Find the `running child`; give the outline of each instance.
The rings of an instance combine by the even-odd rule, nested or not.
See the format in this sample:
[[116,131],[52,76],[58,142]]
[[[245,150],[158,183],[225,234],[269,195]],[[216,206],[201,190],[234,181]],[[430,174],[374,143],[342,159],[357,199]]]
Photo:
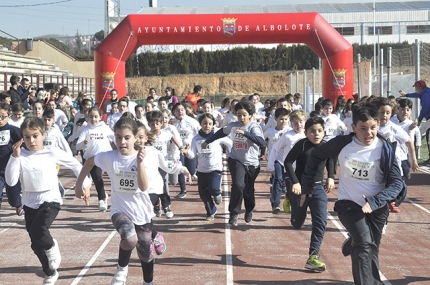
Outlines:
[[230,216],[229,223],[233,226],[237,226],[238,222],[238,214],[241,212],[242,202],[243,199],[245,206],[245,214],[244,218],[246,223],[250,223],[252,220],[253,211],[255,207],[255,192],[254,183],[260,171],[260,163],[259,159],[260,149],[265,143],[261,127],[256,121],[251,121],[251,117],[255,114],[255,108],[253,104],[247,101],[241,101],[235,105],[235,111],[238,121],[231,123],[203,142],[201,146],[203,150],[211,143],[230,134],[233,144],[228,160],[229,169],[231,174],[232,182],[231,197],[229,207]]
[[333,114],[334,105],[332,100],[327,98],[322,101],[321,106],[322,104],[322,109],[320,117],[324,119],[325,125],[324,127],[325,131],[325,136],[324,140],[328,141],[329,140],[330,140],[341,133],[341,131],[346,131],[346,126],[336,114]]
[[130,118],[120,118],[114,126],[116,150],[98,153],[95,157],[88,158],[84,165],[76,183],[76,197],[82,197],[88,204],[90,196],[89,189],[83,193],[79,190],[83,180],[94,166],[102,168],[109,176],[112,182],[111,203],[111,219],[114,226],[119,233],[121,237],[117,268],[111,284],[125,284],[128,273],[128,267],[132,251],[136,247],[144,276],[144,284],[153,285],[154,259],[152,232],[152,219],[155,215],[153,211],[153,207],[147,190],[154,183],[153,179],[157,177],[158,168],[151,166],[158,161],[156,157],[157,153],[153,151],[147,153],[145,149],[141,149],[137,144],[138,140],[138,127],[136,121]]
[[[184,149],[182,145],[182,141],[177,139],[169,130],[162,129],[163,119],[163,113],[160,111],[152,111],[146,114],[147,120],[152,132],[154,140],[155,141],[151,143],[166,161],[168,156],[167,151],[168,142],[172,140],[176,145],[183,153]],[[159,169],[159,173],[163,180],[163,193],[159,194],[162,207],[165,213],[167,219],[173,218],[173,213],[170,208],[170,204],[171,204],[168,184],[167,179],[167,172],[162,169]]]
[[[200,127],[199,123],[197,121],[186,114],[186,111],[183,103],[179,103],[173,106],[172,111],[175,117],[175,125],[180,134],[182,142],[182,148],[185,148],[190,145],[193,137],[198,134]],[[191,174],[194,175],[196,170],[196,159],[190,159],[181,155],[180,158],[182,164],[186,166]],[[186,197],[187,193],[185,181],[185,176],[181,173],[178,178],[180,186],[180,193],[176,197],[181,199]]]
[[[326,269],[326,265],[319,260],[319,254],[327,223],[327,196],[326,191],[329,192],[334,189],[334,177],[333,162],[330,158],[326,161],[321,161],[314,176],[314,185],[310,194],[302,194],[300,181],[307,162],[310,159],[313,149],[321,143],[324,137],[324,120],[319,117],[314,117],[307,120],[305,124],[305,132],[306,138],[299,140],[289,152],[285,160],[284,165],[288,175],[292,183],[292,190],[289,194],[289,198],[291,203],[291,216],[290,220],[293,227],[300,230],[303,226],[307,215],[307,208],[309,207],[311,213],[312,229],[309,251],[309,257],[306,263],[305,268],[318,272],[322,272]],[[327,166],[328,172],[328,177],[326,183],[326,189],[324,189],[324,167]]]
[[20,141],[22,138],[19,128],[9,124],[10,118],[10,105],[2,101],[0,104],[0,208],[2,203],[3,195],[3,189],[5,188],[8,199],[8,203],[13,207],[16,208],[16,212],[18,216],[22,216],[24,213],[24,209],[21,197],[21,186],[19,182],[15,185],[11,185],[6,182],[5,173],[7,164],[13,152],[13,145]]
[[206,221],[213,221],[217,212],[217,207],[214,205],[220,205],[222,201],[221,188],[220,190],[223,164],[222,163],[223,144],[229,149],[231,149],[232,145],[231,139],[227,137],[220,139],[212,143],[205,148],[201,147],[203,142],[214,135],[213,129],[216,123],[215,118],[209,113],[204,113],[199,117],[199,121],[201,128],[198,134],[192,139],[191,148],[187,151],[186,156],[191,159],[197,156],[197,167],[198,187],[199,195],[204,204],[206,211]]
[[33,116],[35,116],[41,118],[42,118],[44,110],[45,110],[46,106],[45,102],[42,100],[37,100],[33,105],[33,110],[32,108]]
[[24,113],[24,108],[22,104],[20,103],[16,103],[12,105],[12,115],[9,121],[8,122],[10,125],[15,126],[18,128],[20,127],[25,118]]
[[[84,127],[77,140],[76,149],[79,150],[86,148],[83,157],[85,160],[98,154],[98,153],[105,152],[112,150],[111,144],[115,139],[113,131],[101,120],[102,112],[98,107],[94,106],[88,110],[88,124]],[[105,212],[108,207],[107,201],[108,197],[105,192],[103,179],[102,175],[102,171],[100,167],[94,166],[90,171],[91,176],[96,188],[98,196],[98,201],[99,211]]]
[[[402,166],[402,161],[407,160],[407,151],[409,151],[411,162],[411,167],[412,171],[417,171],[419,167],[416,159],[415,152],[415,148],[411,138],[410,138],[408,133],[404,131],[401,127],[391,122],[392,110],[392,106],[388,99],[380,97],[371,102],[378,108],[379,120],[380,124],[378,134],[382,135],[387,141],[392,142],[397,142],[397,146],[395,150],[395,154],[400,171],[402,177],[404,174]],[[397,200],[389,203],[390,210],[395,213],[399,213],[400,211],[398,207],[404,200],[399,201]],[[409,171],[409,167],[405,164],[406,170]]]
[[[21,130],[23,138],[13,145],[13,153],[6,167],[6,180],[9,185],[15,185],[20,182],[23,191],[22,198],[24,204],[26,229],[29,235],[31,242],[31,248],[38,258],[42,265],[43,272],[45,272],[44,285],[51,285],[55,283],[59,276],[57,269],[58,269],[61,262],[61,256],[58,243],[51,235],[49,229],[60,211],[63,201],[58,187],[57,164],[62,165],[72,170],[76,176],[78,176],[82,166],[76,159],[58,148],[48,148],[44,147],[44,142],[46,133],[44,121],[37,117],[27,117],[21,126]],[[82,180],[79,187],[83,185],[88,192],[92,182],[87,178]],[[21,148],[24,141],[27,149]]]
[[340,170],[338,192],[338,199],[335,204],[335,210],[338,214],[339,219],[348,232],[350,237],[342,246],[342,253],[346,256],[351,254],[352,264],[352,271],[355,284],[383,284],[379,275],[379,262],[378,254],[383,229],[387,221],[389,210],[388,203],[404,193],[404,183],[401,178],[400,170],[396,161],[395,152],[391,144],[378,134],[379,124],[378,109],[372,104],[359,103],[353,110],[353,133],[346,136],[339,136],[315,148],[302,175],[301,194],[311,194],[315,185],[315,177],[321,162],[331,158],[339,157]]
[[285,212],[290,212],[290,207],[289,194],[290,196],[292,186],[290,178],[286,174],[284,164],[285,158],[296,142],[305,137],[304,131],[305,119],[305,113],[301,110],[297,110],[292,112],[289,118],[292,128],[292,130],[286,131],[273,146],[267,164],[267,170],[274,173],[271,191],[270,200],[272,208],[272,213],[276,214],[280,212],[280,203],[282,192],[282,188],[285,181],[286,189],[286,193],[283,207]]

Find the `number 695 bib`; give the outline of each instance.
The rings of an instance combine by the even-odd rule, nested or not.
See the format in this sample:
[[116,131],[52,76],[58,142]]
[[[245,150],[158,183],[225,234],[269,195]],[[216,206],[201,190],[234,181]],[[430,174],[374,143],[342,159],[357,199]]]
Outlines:
[[138,190],[137,175],[137,171],[116,170],[115,173],[114,180],[115,178],[115,186],[116,186],[114,190],[116,192],[124,192],[133,193],[137,191]]

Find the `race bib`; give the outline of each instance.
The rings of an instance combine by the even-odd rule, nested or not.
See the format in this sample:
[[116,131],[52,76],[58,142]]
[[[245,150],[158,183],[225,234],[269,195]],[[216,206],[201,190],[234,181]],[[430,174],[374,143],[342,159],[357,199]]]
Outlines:
[[48,138],[48,137],[43,141],[43,145],[48,148],[49,148],[55,145],[55,139],[53,138]]
[[167,153],[167,144],[162,142],[155,142],[153,146],[154,146],[154,148],[158,151],[163,154]]
[[114,191],[119,192],[124,192],[133,193],[137,191],[138,190],[137,175],[137,171],[116,170],[115,173],[114,180],[115,178],[115,187]]
[[211,151],[210,144],[208,144],[206,148],[202,148],[202,143],[206,142],[203,140],[198,140],[200,141],[196,141],[197,145],[198,154],[199,153],[211,153]]
[[345,174],[346,178],[349,178],[358,182],[375,182],[376,172],[376,167],[375,162],[364,162],[354,159],[348,159],[346,163],[346,167]]
[[231,139],[235,142],[246,142],[247,140],[247,139],[244,135],[237,133],[236,134],[236,130],[240,130],[240,128],[234,127],[231,130]]
[[181,139],[183,140],[187,138],[188,138],[189,132],[186,130],[181,130],[179,131]]
[[3,130],[5,131],[0,131],[0,147],[1,145],[5,145],[9,144],[10,138],[10,130]]

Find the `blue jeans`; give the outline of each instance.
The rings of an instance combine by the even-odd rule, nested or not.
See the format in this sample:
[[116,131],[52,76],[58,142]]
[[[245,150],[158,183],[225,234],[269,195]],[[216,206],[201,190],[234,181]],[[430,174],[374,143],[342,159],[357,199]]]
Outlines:
[[[189,159],[181,154],[180,156],[180,160],[183,165],[188,169],[191,175],[194,175],[196,171],[196,158],[192,159]],[[186,192],[186,186],[185,175],[182,173],[178,175],[178,179],[180,187],[181,192]]]
[[335,203],[335,211],[337,211],[339,219],[348,232],[353,241],[351,254],[352,266],[352,271],[355,284],[369,285],[382,284],[379,273],[379,259],[378,254],[383,228],[387,221],[389,214],[389,209],[388,204],[368,214],[363,214],[361,206],[349,200],[340,200]]
[[307,197],[302,207],[300,207],[300,203],[301,195],[297,195],[293,193],[290,194],[291,216],[290,220],[293,227],[299,230],[303,225],[307,215],[307,208],[309,207],[311,213],[312,227],[311,240],[309,250],[309,254],[312,254],[314,252],[319,252],[322,243],[326,228],[327,222],[327,195],[323,185],[319,184],[314,186],[312,194]]
[[212,197],[217,196],[221,194],[220,186],[222,175],[222,171],[214,171],[207,173],[197,172],[198,180],[198,187],[199,195],[204,204],[206,211],[207,216],[212,215],[216,212],[217,209],[213,201]]
[[282,189],[284,182],[286,183],[287,193],[291,192],[292,186],[291,180],[287,177],[283,167],[279,161],[275,161],[274,165],[275,171],[274,175],[272,177],[272,184],[270,196],[270,200],[272,208],[280,206],[280,202],[282,193]]
[[0,207],[2,202],[3,194],[3,188],[5,188],[8,199],[8,202],[10,206],[14,207],[18,207],[22,206],[21,195],[20,197],[21,191],[21,185],[19,180],[16,185],[12,186],[7,185],[5,181],[5,177],[4,174],[0,174]]

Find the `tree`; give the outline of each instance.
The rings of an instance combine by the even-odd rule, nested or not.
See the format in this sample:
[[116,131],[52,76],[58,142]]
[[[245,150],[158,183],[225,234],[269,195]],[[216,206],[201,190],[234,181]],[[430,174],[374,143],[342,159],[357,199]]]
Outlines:
[[82,40],[80,35],[79,34],[78,30],[75,37],[75,54],[78,54],[85,53],[83,46]]
[[97,32],[94,34],[94,36],[97,41],[101,41],[104,40],[104,30],[101,30]]

